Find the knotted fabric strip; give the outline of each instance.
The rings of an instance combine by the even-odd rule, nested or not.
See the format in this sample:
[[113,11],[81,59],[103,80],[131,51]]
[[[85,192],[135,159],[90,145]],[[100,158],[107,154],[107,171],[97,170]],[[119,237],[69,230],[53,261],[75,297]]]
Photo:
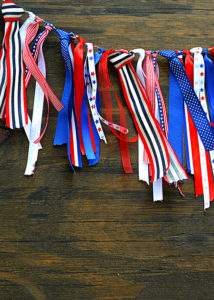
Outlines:
[[86,43],[87,49],[87,59],[85,63],[85,75],[87,91],[88,99],[92,117],[98,134],[101,140],[104,140],[106,144],[107,143],[106,139],[100,120],[101,118],[97,110],[96,104],[97,82],[96,72],[95,65],[93,49],[94,48],[92,43]]
[[186,104],[199,134],[205,148],[208,151],[214,150],[214,130],[210,125],[207,118],[205,113],[197,96],[195,93],[193,88],[186,74],[183,66],[177,56],[175,51],[170,50],[158,51],[159,54],[165,57],[169,60],[169,66],[173,73],[177,81]]
[[164,176],[169,166],[169,156],[166,144],[157,122],[153,113],[147,96],[143,87],[141,83],[140,85],[139,79],[136,75],[130,62],[135,58],[133,53],[115,52],[110,55],[110,61],[118,71],[126,102],[134,120],[135,126],[146,149],[151,167],[152,182]]
[[99,66],[99,76],[101,87],[102,95],[104,100],[106,111],[106,118],[108,122],[113,124],[112,109],[112,102],[110,94],[110,88],[111,88],[115,95],[119,109],[120,123],[120,129],[124,128],[126,130],[120,130],[120,131],[119,135],[116,131],[114,127],[110,127],[110,129],[115,136],[120,140],[120,145],[122,162],[125,173],[133,173],[133,171],[131,165],[128,146],[128,142],[136,142],[138,138],[138,136],[134,138],[129,140],[127,139],[126,120],[125,112],[123,106],[120,101],[109,79],[108,70],[108,58],[109,54],[113,53],[115,51],[111,49],[104,52],[100,61]]
[[[158,105],[156,91],[156,82],[155,65],[153,59],[155,59],[154,54],[152,54],[152,51],[146,51],[147,56],[146,57],[143,64],[143,68],[145,76],[145,89],[147,93],[149,102],[150,102],[152,110],[154,114],[156,119],[160,122],[159,106]],[[153,182],[153,201],[162,201],[163,199],[162,178],[159,178]],[[144,161],[148,163],[149,164],[148,156],[144,147],[144,152],[143,157],[144,155]]]
[[39,23],[44,21],[37,17],[37,20],[29,25],[27,29],[27,32],[25,41],[25,45],[23,51],[23,57],[25,64],[29,71],[35,79],[39,84],[43,91],[47,101],[48,108],[46,122],[45,127],[42,133],[39,138],[35,141],[35,144],[39,142],[43,136],[46,130],[48,122],[49,110],[49,100],[50,100],[57,111],[59,111],[64,107],[62,103],[59,100],[51,89],[47,82],[45,78],[39,69],[33,57],[29,48],[29,44],[33,41],[38,31],[39,27]]
[[20,128],[24,126],[28,122],[27,113],[26,93],[25,89],[24,80],[24,69],[21,50],[21,42],[19,28],[19,20],[24,12],[24,10],[11,1],[4,1],[2,4],[2,13],[4,18],[5,24],[5,33],[3,41],[3,45],[0,54],[0,117],[4,119],[6,118],[6,126],[13,128]]
[[183,166],[183,137],[184,117],[184,103],[181,91],[180,90],[178,83],[173,72],[171,68],[169,68],[169,105],[168,110],[169,128],[168,139],[177,156]]
[[134,58],[134,54],[125,52],[118,51],[110,54],[110,60],[119,72],[119,77],[122,85],[124,96],[134,121],[137,130],[143,142],[147,152],[151,166],[151,180],[152,182],[164,176],[165,180],[170,183],[176,181],[188,178],[185,172],[166,138],[166,137],[152,110],[145,90],[133,68],[131,62]]
[[[138,166],[139,180],[145,181],[149,186],[149,165],[148,161],[144,161],[145,154],[144,153],[144,145],[139,135],[138,138]],[[145,80],[145,74],[142,67],[145,56],[145,50],[143,49],[135,49],[131,52],[139,54],[139,56],[136,67],[136,72],[138,76],[144,87],[144,89],[146,85]]]
[[[33,110],[31,127],[30,128],[30,139],[29,143],[28,158],[25,173],[25,175],[33,175],[35,167],[38,157],[38,152],[40,148],[38,144],[33,143],[40,135],[42,119],[43,109],[44,97],[44,93],[37,81],[36,83]],[[37,37],[33,46],[33,55],[36,62],[38,56],[38,68],[46,79],[46,70],[45,59],[43,53],[43,44],[50,31],[53,29],[53,25],[46,23],[44,31],[40,34],[38,39]]]
[[[214,185],[210,160],[213,161],[214,159],[214,151],[206,152],[199,136],[198,135],[199,147],[200,158],[201,172],[201,179],[203,188],[204,202],[204,209],[210,208],[210,201],[212,201],[214,197]],[[205,91],[205,72],[204,59],[202,53],[202,47],[197,47],[190,50],[194,55],[194,89],[200,101],[204,111],[206,114],[209,121],[208,107],[207,107]]]
[[62,57],[65,63],[65,71],[66,73],[64,89],[62,99],[62,104],[64,105],[64,109],[59,112],[58,117],[56,130],[54,142],[54,145],[58,145],[67,144],[67,152],[69,160],[71,166],[82,167],[80,145],[79,138],[79,134],[77,122],[76,112],[74,102],[74,85],[73,72],[74,68],[73,45],[73,40],[72,35],[60,29],[55,29],[60,39],[61,43],[61,51]]
[[[29,16],[25,21],[20,28],[21,47],[21,48],[23,52],[24,44],[25,46],[25,41],[27,29],[29,25],[30,24],[35,21],[36,16],[31,12],[28,12]],[[24,127],[25,132],[28,139],[29,141],[30,139],[30,133],[31,125],[31,121],[28,114],[28,123]],[[25,88],[27,88],[26,81],[26,76],[25,79]],[[38,146],[41,150],[41,145],[39,142]],[[26,75],[26,70],[25,73]]]

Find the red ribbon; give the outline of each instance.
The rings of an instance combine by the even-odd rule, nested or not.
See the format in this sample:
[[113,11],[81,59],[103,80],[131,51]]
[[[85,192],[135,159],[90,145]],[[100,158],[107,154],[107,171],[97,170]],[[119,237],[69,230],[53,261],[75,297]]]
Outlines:
[[[79,37],[76,38],[80,41],[79,42],[74,49],[74,75],[75,95],[75,106],[77,118],[78,128],[79,131],[80,147],[82,155],[83,155],[87,154],[85,152],[82,134],[81,121],[81,110],[84,92],[85,91],[84,72],[84,66],[83,59],[84,51],[83,46],[86,42],[83,38]],[[94,152],[95,154],[96,152],[96,147],[92,129],[90,117],[88,111],[89,128],[92,145]]]
[[[103,53],[103,54],[100,60],[99,65],[99,78],[101,86],[101,89],[103,97],[106,110],[106,117],[107,121],[113,123],[112,110],[112,102],[110,94],[110,89],[108,88],[111,88],[115,95],[119,109],[120,121],[120,126],[127,128],[126,122],[126,118],[124,109],[111,83],[110,82],[108,72],[108,55],[115,51],[113,50],[108,50]],[[138,138],[138,135],[134,138],[129,140],[127,139],[127,135],[122,132],[120,132],[120,136],[113,127],[109,127],[112,132],[120,141],[120,145],[122,162],[125,173],[133,173],[132,167],[131,165],[129,151],[128,146],[128,142],[136,142]]]
[[[202,176],[200,160],[199,143],[198,137],[197,130],[192,119],[190,114],[188,110],[188,116],[190,131],[190,136],[192,152],[193,163],[194,171],[195,189],[195,193],[196,197],[202,194],[203,194],[203,187]],[[210,195],[210,201],[212,201],[214,197],[214,186],[212,174],[212,170],[210,160],[209,152],[206,151],[206,166],[208,178]],[[193,57],[191,56],[189,51],[183,50],[185,51],[182,52],[186,54],[185,63],[185,68],[187,75],[189,79],[193,86],[193,78],[194,70]]]

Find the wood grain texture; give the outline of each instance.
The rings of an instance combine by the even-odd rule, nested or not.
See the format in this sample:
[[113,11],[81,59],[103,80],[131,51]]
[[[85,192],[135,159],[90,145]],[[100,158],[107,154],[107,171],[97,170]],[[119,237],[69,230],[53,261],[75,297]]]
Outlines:
[[[40,153],[35,175],[31,177],[24,177],[28,146],[23,130],[10,131],[10,135],[0,132],[1,147],[0,178],[1,189],[0,198],[0,299],[60,299],[96,300],[135,299],[139,300],[162,299],[213,299],[214,289],[213,281],[214,269],[214,207],[203,213],[203,197],[194,198],[194,183],[192,177],[181,186],[186,198],[181,198],[174,188],[164,183],[164,203],[152,203],[152,187],[138,181],[137,168],[137,145],[130,145],[131,157],[134,171],[134,175],[125,175],[122,171],[119,144],[106,127],[108,145],[101,146],[101,158],[99,164],[93,167],[85,167],[74,174],[69,166],[66,153],[66,147],[52,147],[57,117],[57,113],[51,107],[49,126],[42,143],[44,148]],[[35,13],[56,26],[68,31],[72,31],[104,48],[121,48],[130,49],[138,47],[149,49],[174,49],[213,46],[214,4],[210,1],[168,0],[164,1],[152,0],[141,1],[133,0],[104,1],[68,0],[58,1],[18,1],[19,5]],[[60,53],[60,44],[55,33],[51,33],[45,44],[45,54],[47,61],[47,80],[59,98],[62,94],[64,81],[64,66]],[[161,86],[167,103],[168,95],[168,67],[165,60],[160,59]],[[125,105],[116,72],[110,68],[112,82]],[[28,88],[29,113],[32,111],[32,105],[34,82]],[[130,137],[136,134],[131,119],[126,109]],[[114,119],[119,120],[116,104],[114,110]],[[1,17],[0,29],[1,39],[3,35],[3,22]]]

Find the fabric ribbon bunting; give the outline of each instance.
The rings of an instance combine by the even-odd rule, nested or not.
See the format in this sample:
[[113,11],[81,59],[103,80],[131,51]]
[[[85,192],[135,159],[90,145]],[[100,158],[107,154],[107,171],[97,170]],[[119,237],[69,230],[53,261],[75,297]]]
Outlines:
[[[149,183],[153,182],[153,201],[163,201],[163,179],[168,183],[177,187],[182,195],[179,183],[189,178],[183,167],[194,176],[195,188],[195,196],[203,195],[204,201],[204,209],[209,208],[214,196],[214,65],[210,55],[214,53],[214,47],[204,49],[197,47],[187,50],[179,50],[147,51],[143,49],[135,49],[129,52],[125,50],[105,50],[89,42],[75,34],[64,31],[41,19],[33,13],[25,10],[12,1],[3,0],[2,7],[2,14],[5,22],[4,33],[0,55],[0,117],[10,129],[24,128],[29,144],[25,175],[33,175],[41,146],[40,142],[46,131],[49,115],[49,102],[51,101],[58,114],[54,145],[61,145],[66,144],[68,159],[72,169],[75,173],[75,167],[82,167],[82,155],[86,157],[89,166],[94,165],[99,162],[101,141],[108,142],[104,130],[104,123],[119,141],[123,168],[126,173],[133,173],[129,151],[129,144],[138,141],[138,160],[139,180]],[[65,81],[63,93],[60,101],[46,81],[46,65],[43,50],[43,45],[51,30],[56,31],[61,43],[61,54],[65,67]],[[126,104],[131,114],[138,135],[133,138],[128,138],[128,133],[125,110],[109,78],[108,63],[113,65],[118,74]],[[169,60],[169,103],[168,116],[159,80],[158,54]],[[32,120],[27,111],[26,91],[32,75],[36,82],[35,87]],[[105,119],[100,106],[98,79],[100,83],[102,96],[104,101]],[[119,122],[113,122],[113,100],[116,100]],[[47,112],[46,121],[41,131],[44,99],[47,103]],[[25,12],[29,15],[19,29],[19,21]],[[138,58],[135,72],[132,64],[136,53]],[[37,34],[42,23],[44,30]],[[186,156],[184,160],[184,149]]]
[[19,20],[24,12],[24,10],[11,1],[4,1],[2,4],[2,13],[4,18],[5,24],[5,33],[2,48],[0,54],[0,116],[2,119],[6,119],[6,126],[12,128],[20,128],[28,123],[27,112],[26,94],[25,90],[24,79],[24,69],[22,56],[21,49],[21,42],[19,28]]

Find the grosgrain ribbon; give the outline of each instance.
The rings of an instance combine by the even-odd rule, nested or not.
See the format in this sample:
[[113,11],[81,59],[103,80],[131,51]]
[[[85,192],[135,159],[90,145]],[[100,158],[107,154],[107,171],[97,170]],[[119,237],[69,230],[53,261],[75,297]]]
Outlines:
[[166,138],[160,126],[153,113],[145,91],[137,75],[135,72],[131,63],[134,57],[133,53],[126,53],[118,51],[111,54],[110,59],[114,66],[119,72],[119,77],[122,85],[124,96],[134,121],[137,130],[143,142],[151,164],[151,174],[152,176],[151,181],[153,181],[163,177],[168,182],[174,182],[188,178],[185,171],[181,166],[174,152]]
[[[40,135],[42,119],[43,109],[44,98],[44,94],[37,81],[36,83],[33,111],[32,117],[32,121],[30,131],[30,140],[29,144],[28,157],[25,173],[25,175],[31,175],[34,173],[35,165],[37,161],[38,157],[38,152],[40,148],[38,144],[33,143]],[[45,60],[43,52],[43,44],[50,31],[53,29],[53,25],[47,22],[46,21],[45,30],[40,34],[38,39],[37,37],[33,46],[33,51],[35,62],[38,55],[38,67],[45,78],[46,76],[46,69]]]
[[[139,135],[138,138],[138,164],[139,180],[145,181],[149,186],[149,166],[148,162],[144,161],[145,151],[143,143]],[[136,54],[136,53],[140,55],[139,56],[136,67],[136,72],[144,87],[144,89],[146,84],[145,81],[145,74],[143,70],[142,66],[145,56],[145,50],[143,49],[135,49],[131,51]]]
[[29,44],[32,42],[36,35],[38,31],[39,27],[39,23],[44,21],[37,17],[37,20],[28,26],[26,35],[25,44],[23,51],[23,58],[27,68],[32,75],[39,84],[43,91],[47,101],[48,108],[46,121],[45,128],[44,128],[42,133],[39,138],[35,141],[35,144],[39,142],[43,136],[46,130],[48,122],[49,110],[49,100],[50,100],[57,111],[59,111],[64,107],[63,105],[56,96],[49,86],[45,78],[42,74],[37,65],[33,57],[29,48]]
[[[99,64],[99,76],[102,94],[103,97],[106,110],[106,118],[108,122],[113,124],[112,111],[112,103],[109,89],[111,88],[115,95],[119,109],[120,121],[120,128],[126,128],[126,121],[125,112],[121,103],[109,79],[108,72],[108,57],[112,52],[113,54],[114,50],[107,50],[103,54]],[[124,131],[120,131],[120,135],[118,134],[114,128],[115,127],[110,127],[110,129],[115,136],[120,140],[120,145],[122,162],[125,173],[133,173],[133,171],[131,165],[128,146],[128,142],[136,142],[138,137],[128,140],[126,135],[128,131],[122,132]]]
[[55,29],[60,39],[61,43],[61,51],[62,57],[65,63],[65,70],[66,74],[65,83],[62,99],[61,101],[65,108],[59,112],[58,117],[56,130],[54,142],[54,145],[61,145],[65,143],[67,144],[67,150],[68,156],[71,166],[82,167],[80,145],[79,138],[79,134],[76,114],[74,102],[74,85],[73,72],[74,68],[73,45],[73,40],[72,35],[60,29]]
[[2,12],[5,22],[5,33],[2,48],[0,54],[0,67],[0,117],[4,119],[6,118],[6,126],[12,128],[20,128],[24,126],[28,121],[27,114],[27,110],[26,95],[24,81],[24,69],[21,50],[21,42],[19,28],[19,20],[24,12],[24,10],[11,1],[4,1],[2,4]]

